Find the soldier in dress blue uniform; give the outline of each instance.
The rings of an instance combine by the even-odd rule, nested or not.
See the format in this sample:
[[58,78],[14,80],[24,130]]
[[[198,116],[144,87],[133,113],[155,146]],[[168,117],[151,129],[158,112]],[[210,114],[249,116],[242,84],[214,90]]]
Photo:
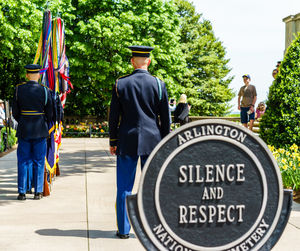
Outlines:
[[46,152],[46,139],[49,135],[47,123],[52,117],[52,101],[48,88],[38,83],[40,76],[39,69],[40,71],[41,66],[35,64],[25,65],[27,71],[26,76],[29,81],[23,84],[17,85],[12,107],[13,117],[17,120],[18,124],[17,132],[18,142],[17,156],[18,160],[18,200],[26,200],[27,181],[28,169],[33,168],[33,180],[35,191],[34,199],[38,199],[42,198],[44,178],[44,168]]
[[130,46],[132,53],[132,57],[131,62],[135,70],[129,75],[118,79],[115,84],[112,93],[109,121],[110,145],[110,153],[117,156],[117,198],[116,203],[118,228],[117,235],[120,239],[125,239],[129,238],[130,225],[126,210],[126,196],[131,194],[135,178],[137,160],[140,156],[142,169],[151,152],[161,139],[169,133],[170,129],[168,98],[165,84],[160,80],[149,73],[147,68],[150,64],[150,53],[153,48],[145,46]]

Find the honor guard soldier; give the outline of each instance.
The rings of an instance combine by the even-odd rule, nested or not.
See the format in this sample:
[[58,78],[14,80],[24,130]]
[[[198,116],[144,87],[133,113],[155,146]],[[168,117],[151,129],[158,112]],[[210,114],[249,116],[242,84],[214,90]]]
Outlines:
[[132,53],[131,63],[135,70],[130,75],[119,78],[113,87],[109,119],[110,150],[111,154],[117,155],[117,196],[116,205],[118,230],[116,234],[119,238],[124,239],[129,238],[130,225],[126,210],[126,196],[130,195],[134,184],[137,163],[139,156],[141,161],[142,169],[150,153],[163,137],[169,133],[170,128],[168,98],[166,88],[163,82],[149,73],[147,68],[150,64],[150,53],[153,49],[152,47],[142,46],[130,46]]
[[32,168],[33,172],[33,181],[35,190],[34,199],[38,199],[42,198],[44,178],[44,168],[46,152],[46,139],[49,135],[47,123],[52,117],[52,103],[50,93],[48,88],[38,83],[40,76],[40,71],[41,66],[34,64],[24,66],[27,71],[26,76],[29,81],[23,84],[17,85],[12,108],[14,118],[17,120],[18,124],[17,132],[18,142],[17,156],[18,162],[18,200],[26,200],[27,181],[28,169]]

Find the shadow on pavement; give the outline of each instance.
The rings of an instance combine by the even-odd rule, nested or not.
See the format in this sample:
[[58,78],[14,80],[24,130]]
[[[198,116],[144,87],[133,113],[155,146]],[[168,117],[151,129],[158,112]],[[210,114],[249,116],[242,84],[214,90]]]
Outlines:
[[5,196],[7,195],[3,196],[1,194],[0,199],[0,207],[1,205],[7,203],[4,201],[12,201],[21,202],[17,200],[17,194],[18,196],[17,192],[15,195],[13,195]]
[[[69,152],[65,152],[62,150],[60,154],[60,159],[59,166],[61,174],[59,178],[75,175],[83,175],[86,173],[106,173],[108,168],[115,168],[115,164],[112,158],[106,151],[100,150],[81,150]],[[7,163],[13,160],[1,159],[0,176],[0,206],[11,203],[16,200],[18,194],[17,189],[17,163],[13,163],[15,164]],[[55,180],[53,184],[53,189],[55,189]]]
[[8,161],[6,160],[0,160],[1,162],[5,164],[0,168],[0,206],[11,203],[18,200],[16,200],[17,196],[17,168],[12,168],[12,167],[8,165],[6,167],[6,165]]
[[79,151],[74,151],[66,153],[62,152],[60,155],[60,165],[61,176],[66,176],[86,173],[105,173],[107,168],[115,168],[115,164],[112,161],[110,156],[105,152],[98,150],[92,150],[86,151],[86,155],[84,149]]
[[[35,231],[37,234],[45,236],[58,236],[65,237],[63,236],[74,237],[81,237],[93,239],[102,238],[108,238],[115,239],[119,237],[116,237],[116,231],[111,231],[93,230],[89,230],[87,233],[87,230],[69,230],[51,229],[42,229]],[[130,238],[136,238],[134,234],[130,234]],[[89,236],[87,234],[88,232]]]
[[11,188],[15,189],[16,187],[16,183],[14,182],[12,182],[12,184],[1,183],[0,181],[0,196],[3,192],[2,188]]

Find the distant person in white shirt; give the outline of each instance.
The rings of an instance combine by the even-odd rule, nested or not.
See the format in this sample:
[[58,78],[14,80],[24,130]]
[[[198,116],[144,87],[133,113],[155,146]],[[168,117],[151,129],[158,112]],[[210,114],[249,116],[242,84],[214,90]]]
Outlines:
[[4,101],[0,99],[0,131],[4,126],[5,116],[4,105]]
[[172,123],[171,112],[174,112],[176,108],[176,101],[173,97],[171,100],[170,98],[169,105],[169,115],[170,125]]

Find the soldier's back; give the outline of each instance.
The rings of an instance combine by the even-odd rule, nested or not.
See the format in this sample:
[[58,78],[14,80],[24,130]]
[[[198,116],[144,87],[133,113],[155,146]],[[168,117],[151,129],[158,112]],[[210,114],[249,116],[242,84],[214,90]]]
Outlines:
[[17,86],[16,95],[15,99],[18,107],[18,123],[17,136],[19,137],[31,139],[47,137],[48,135],[48,128],[45,117],[45,113],[44,109],[47,102],[49,93],[46,88],[35,81],[28,81],[27,83],[23,84]]
[[118,80],[118,82],[116,86],[119,99],[122,109],[122,113],[120,127],[120,151],[129,154],[129,150],[132,149],[132,154],[137,152],[138,155],[145,155],[150,153],[157,143],[161,140],[161,136],[158,118],[160,111],[160,89],[165,87],[162,81],[158,83],[156,78],[147,71],[141,69],[137,69],[132,74]]

